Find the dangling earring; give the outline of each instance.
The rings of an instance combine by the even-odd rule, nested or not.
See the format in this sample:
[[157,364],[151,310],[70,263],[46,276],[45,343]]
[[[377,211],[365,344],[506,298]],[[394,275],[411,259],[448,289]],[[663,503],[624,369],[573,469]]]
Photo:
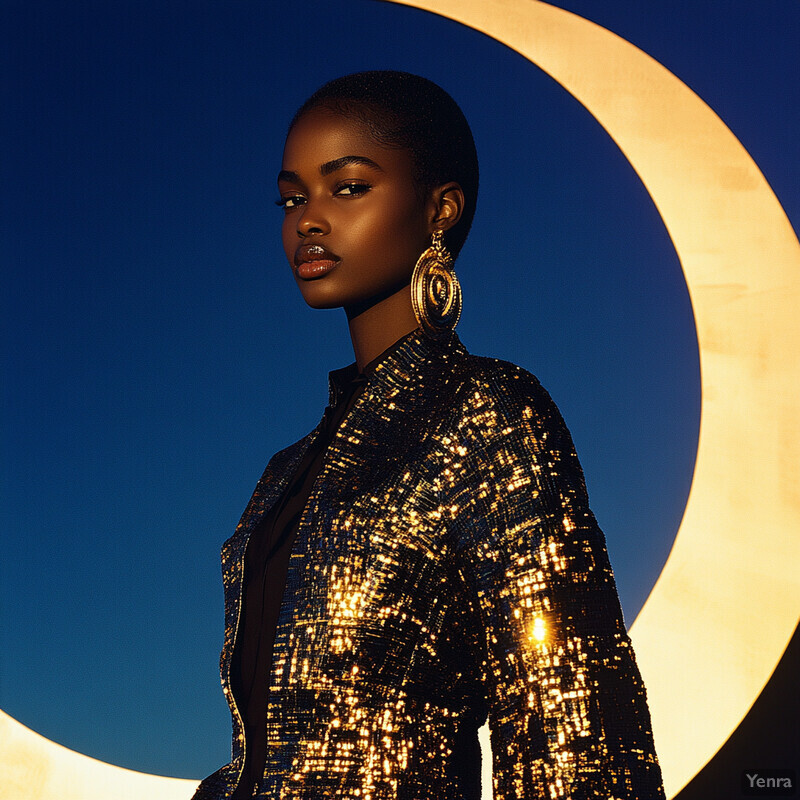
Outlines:
[[443,244],[443,232],[438,230],[433,233],[431,246],[422,253],[415,266],[411,282],[411,295],[413,309],[418,322],[426,334],[432,338],[442,338],[456,327],[461,313],[461,289],[454,270],[454,261],[451,254]]

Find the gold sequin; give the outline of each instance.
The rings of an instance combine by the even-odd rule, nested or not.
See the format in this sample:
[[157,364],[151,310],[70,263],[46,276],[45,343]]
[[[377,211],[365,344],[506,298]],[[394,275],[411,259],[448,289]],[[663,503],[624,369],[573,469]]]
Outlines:
[[[480,756],[476,733],[487,717],[492,731],[494,800],[627,798],[664,798],[644,689],[626,631],[603,536],[589,510],[583,478],[569,435],[553,402],[531,374],[511,363],[469,355],[455,334],[441,342],[429,339],[418,329],[379,363],[330,445],[300,523],[292,552],[275,643],[267,718],[267,764],[253,797],[275,800],[354,798],[368,800],[479,800]],[[249,533],[278,496],[319,429],[272,457],[236,530],[222,548],[226,622],[220,674],[233,717],[232,761],[201,783],[194,800],[222,800],[234,790],[244,763],[243,725],[230,688],[230,662],[242,595],[242,561]]]

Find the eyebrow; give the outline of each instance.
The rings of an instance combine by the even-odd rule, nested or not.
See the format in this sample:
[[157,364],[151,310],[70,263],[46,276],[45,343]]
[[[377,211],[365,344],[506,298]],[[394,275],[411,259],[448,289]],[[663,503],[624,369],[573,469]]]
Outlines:
[[320,175],[326,176],[347,166],[354,164],[361,164],[382,172],[381,166],[368,157],[355,155],[348,155],[325,163],[320,166]]
[[[383,172],[383,170],[378,163],[367,157],[355,155],[348,155],[323,163],[319,168],[320,174],[324,177],[345,167],[354,164],[364,165],[373,169]],[[278,181],[298,182],[301,180],[297,172],[285,170],[281,170],[278,174]]]

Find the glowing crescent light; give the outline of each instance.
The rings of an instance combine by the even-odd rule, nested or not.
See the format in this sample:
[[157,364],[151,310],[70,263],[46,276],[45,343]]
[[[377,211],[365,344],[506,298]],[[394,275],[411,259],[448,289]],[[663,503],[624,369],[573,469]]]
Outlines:
[[[668,797],[674,796],[707,762],[743,718],[776,666],[796,625],[800,586],[800,491],[794,474],[800,459],[800,419],[795,402],[800,393],[800,354],[793,346],[800,338],[800,246],[780,205],[755,163],[715,113],[675,76],[641,50],[607,30],[569,12],[532,0],[389,0],[421,8],[472,27],[514,49],[549,74],[586,107],[614,139],[638,173],[663,218],[684,269],[697,324],[703,389],[702,418],[695,475],[683,521],[664,569],[631,631],[648,695]],[[0,739],[3,743],[0,800],[30,800],[176,800],[190,797],[197,782],[149,775],[102,763],[45,739],[0,711]],[[483,794],[491,798],[490,781]]]
[[135,771],[109,764],[71,750],[43,737],[0,711],[0,741],[2,745],[0,792],[1,800],[145,800],[188,800],[197,785],[197,781],[158,776]]

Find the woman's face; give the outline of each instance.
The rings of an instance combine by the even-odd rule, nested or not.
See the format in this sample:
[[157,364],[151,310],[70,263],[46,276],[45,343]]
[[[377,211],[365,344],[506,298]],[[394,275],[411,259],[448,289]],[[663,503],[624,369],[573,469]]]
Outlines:
[[343,307],[360,310],[408,285],[415,264],[421,252],[429,245],[437,208],[432,198],[422,202],[412,180],[413,161],[409,150],[386,148],[375,141],[363,123],[322,109],[313,109],[302,116],[293,127],[286,141],[278,184],[285,215],[282,230],[283,247],[305,301],[313,308]]

